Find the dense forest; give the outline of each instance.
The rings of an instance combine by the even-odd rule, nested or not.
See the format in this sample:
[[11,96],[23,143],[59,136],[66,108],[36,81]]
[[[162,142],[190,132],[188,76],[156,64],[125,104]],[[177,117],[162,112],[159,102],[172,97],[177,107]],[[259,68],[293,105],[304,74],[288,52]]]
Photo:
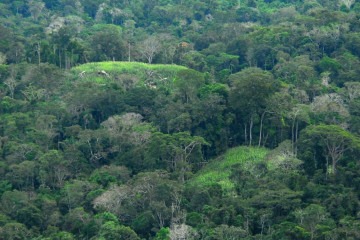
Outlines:
[[69,0],[0,0],[0,240],[11,240],[135,239],[164,240],[197,239],[210,240],[264,239],[313,240],[360,239],[360,0]]

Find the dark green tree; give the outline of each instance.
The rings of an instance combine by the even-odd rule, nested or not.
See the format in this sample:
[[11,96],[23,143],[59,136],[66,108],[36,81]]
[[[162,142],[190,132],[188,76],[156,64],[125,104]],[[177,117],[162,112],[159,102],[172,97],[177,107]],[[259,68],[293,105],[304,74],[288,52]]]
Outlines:
[[[271,73],[257,68],[246,68],[240,72],[230,76],[231,84],[232,86],[230,92],[230,105],[237,116],[237,123],[236,127],[243,125],[244,129],[243,135],[245,143],[252,145],[253,143],[253,128],[256,120],[258,120],[264,112],[266,108],[267,99],[275,92],[279,89],[279,83],[275,81]],[[261,121],[259,121],[260,125]]]

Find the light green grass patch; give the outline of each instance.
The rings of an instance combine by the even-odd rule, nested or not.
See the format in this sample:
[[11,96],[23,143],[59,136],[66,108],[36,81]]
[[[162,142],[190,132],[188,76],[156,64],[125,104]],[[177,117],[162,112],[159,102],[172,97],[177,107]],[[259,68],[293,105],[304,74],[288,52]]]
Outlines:
[[177,72],[181,70],[187,69],[186,67],[177,65],[159,64],[150,64],[138,62],[96,62],[94,63],[89,63],[78,66],[73,68],[73,72],[74,71],[79,73],[83,71],[90,72],[95,72],[103,70],[109,73],[129,73],[138,74],[142,70],[164,71],[167,72]]
[[164,86],[169,87],[175,79],[179,71],[187,69],[186,67],[177,65],[159,64],[150,64],[138,62],[96,62],[84,64],[71,69],[72,73],[77,77],[77,81],[91,82],[100,84],[115,83],[124,86],[129,78],[134,85],[145,85],[150,86],[157,85],[157,87]]
[[249,164],[262,162],[268,151],[268,150],[264,148],[250,147],[246,147],[243,146],[230,149],[222,156],[209,162],[209,164],[196,174],[193,178],[189,180],[188,184],[193,186],[204,187],[208,187],[215,184],[219,184],[222,188],[225,195],[231,194],[234,190],[235,184],[230,180],[231,170],[232,166],[237,165],[241,167],[247,168]]

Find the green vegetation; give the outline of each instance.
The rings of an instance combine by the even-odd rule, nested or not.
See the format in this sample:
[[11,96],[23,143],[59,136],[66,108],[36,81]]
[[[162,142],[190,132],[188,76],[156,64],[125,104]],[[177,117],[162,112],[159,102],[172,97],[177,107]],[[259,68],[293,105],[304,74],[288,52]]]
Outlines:
[[205,187],[209,187],[216,184],[219,184],[225,194],[230,193],[234,190],[235,184],[230,180],[230,176],[232,173],[232,167],[235,166],[245,170],[250,168],[261,162],[264,162],[264,158],[267,152],[267,150],[263,148],[249,147],[237,147],[228,150],[224,155],[212,160],[188,182],[189,185],[194,186],[201,188]]
[[2,0],[0,4],[0,240],[104,239],[275,240],[321,240],[360,239],[360,20],[360,1],[356,0],[197,0],[190,1],[159,0]]
[[187,67],[177,65],[161,64],[150,64],[138,62],[97,62],[93,63],[89,63],[80,65],[71,69],[72,73],[81,77],[76,81],[86,81],[95,82],[99,84],[106,84],[119,82],[120,79],[126,79],[135,81],[137,85],[147,85],[151,87],[170,85],[175,81],[180,71],[188,69]]
[[175,73],[181,70],[187,69],[185,67],[176,65],[158,64],[150,64],[138,62],[98,62],[94,63],[89,63],[78,66],[73,68],[75,73],[79,73],[83,71],[97,72],[102,70],[106,71],[110,73],[119,74],[121,73],[138,74],[146,70],[161,71],[162,73],[173,72]]

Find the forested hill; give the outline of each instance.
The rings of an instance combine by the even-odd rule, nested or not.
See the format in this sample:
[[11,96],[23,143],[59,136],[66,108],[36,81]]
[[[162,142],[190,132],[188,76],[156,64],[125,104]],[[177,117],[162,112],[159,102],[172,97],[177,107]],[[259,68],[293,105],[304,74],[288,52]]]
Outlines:
[[199,239],[208,240],[256,239],[321,240],[360,239],[360,0],[354,0],[39,0],[0,0],[0,240],[60,240],[82,239],[87,240],[138,239],[161,240]]

